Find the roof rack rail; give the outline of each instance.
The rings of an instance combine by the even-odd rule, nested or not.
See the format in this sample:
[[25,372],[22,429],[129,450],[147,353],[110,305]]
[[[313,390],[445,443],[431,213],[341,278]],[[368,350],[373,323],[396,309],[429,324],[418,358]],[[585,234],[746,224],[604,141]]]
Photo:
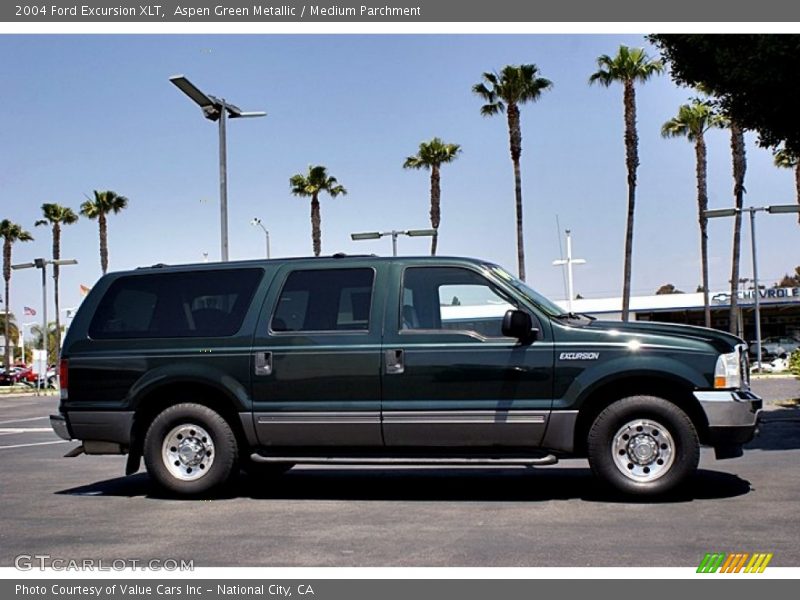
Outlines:
[[332,258],[338,259],[343,258],[359,258],[376,257],[376,254],[347,254],[343,252],[339,252],[332,255]]
[[163,263],[157,263],[150,266],[145,266],[137,267],[137,271],[139,269],[162,268],[167,267],[170,265]]

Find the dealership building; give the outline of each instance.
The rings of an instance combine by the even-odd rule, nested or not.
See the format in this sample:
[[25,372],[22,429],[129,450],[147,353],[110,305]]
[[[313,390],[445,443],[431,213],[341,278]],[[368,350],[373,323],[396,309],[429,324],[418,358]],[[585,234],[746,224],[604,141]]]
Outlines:
[[[630,297],[631,320],[664,322],[697,325],[704,325],[703,293],[677,293],[659,295]],[[778,287],[759,290],[762,337],[785,336],[800,338],[800,287]],[[601,319],[616,320],[621,318],[622,298],[586,298],[574,300],[571,307],[573,312],[589,314]],[[746,340],[755,340],[755,290],[747,290],[738,292],[739,317],[737,329]],[[711,292],[709,297],[712,317],[712,327],[729,332],[730,304],[730,291]],[[559,301],[559,305],[566,308],[566,301]]]

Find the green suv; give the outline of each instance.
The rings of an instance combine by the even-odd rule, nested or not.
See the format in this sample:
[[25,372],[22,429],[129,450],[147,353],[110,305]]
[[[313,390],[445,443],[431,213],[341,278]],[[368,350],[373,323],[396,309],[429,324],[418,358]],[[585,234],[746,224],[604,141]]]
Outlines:
[[201,495],[222,486],[241,469],[264,477],[299,464],[553,464],[561,457],[587,457],[594,473],[611,487],[635,495],[660,495],[687,481],[698,465],[700,444],[714,446],[717,458],[737,457],[754,434],[762,401],[749,391],[747,350],[741,339],[712,329],[651,323],[604,322],[566,312],[496,265],[475,259],[430,257],[400,258],[340,256],[145,268],[106,275],[96,284],[76,314],[62,347],[60,412],[50,420],[59,437],[83,441],[71,454],[128,454],[126,474],[138,471],[142,456],[150,476],[165,489],[181,495]]

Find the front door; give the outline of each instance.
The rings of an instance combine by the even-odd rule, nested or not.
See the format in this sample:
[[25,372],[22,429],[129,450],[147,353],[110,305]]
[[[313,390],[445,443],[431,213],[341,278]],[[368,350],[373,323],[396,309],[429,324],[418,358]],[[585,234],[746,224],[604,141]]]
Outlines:
[[345,267],[325,268],[294,267],[290,262],[279,271],[266,299],[254,341],[252,375],[254,421],[259,442],[263,447],[310,446],[382,446],[380,422],[380,361],[381,317],[385,287],[383,265],[362,265],[349,261]]
[[389,296],[384,327],[382,412],[384,438],[387,446],[474,447],[479,446],[528,447],[540,444],[549,416],[552,399],[554,358],[551,332],[545,319],[533,318],[539,330],[538,340],[526,345],[501,333],[502,317],[508,309],[521,307],[512,292],[477,267],[442,265],[393,267],[399,271],[391,280],[400,282]]

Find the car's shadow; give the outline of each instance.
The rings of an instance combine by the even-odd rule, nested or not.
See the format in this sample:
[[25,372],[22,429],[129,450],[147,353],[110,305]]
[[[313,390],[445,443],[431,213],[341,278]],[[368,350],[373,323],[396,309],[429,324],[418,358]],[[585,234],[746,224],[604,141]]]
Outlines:
[[800,408],[794,407],[764,411],[761,413],[760,434],[744,447],[748,449],[773,450],[789,450],[800,449]]
[[[679,492],[654,499],[636,499],[609,490],[593,477],[588,468],[567,468],[549,467],[545,469],[501,468],[456,469],[452,468],[330,468],[298,467],[280,476],[258,479],[243,474],[213,498],[220,500],[247,498],[262,500],[349,500],[374,501],[531,502],[577,499],[593,502],[639,503],[643,502],[670,503],[735,497],[751,492],[751,483],[732,474],[711,470],[699,470],[691,482]],[[110,496],[176,499],[160,491],[145,473],[105,480],[88,485],[60,491],[55,493],[78,496]]]

